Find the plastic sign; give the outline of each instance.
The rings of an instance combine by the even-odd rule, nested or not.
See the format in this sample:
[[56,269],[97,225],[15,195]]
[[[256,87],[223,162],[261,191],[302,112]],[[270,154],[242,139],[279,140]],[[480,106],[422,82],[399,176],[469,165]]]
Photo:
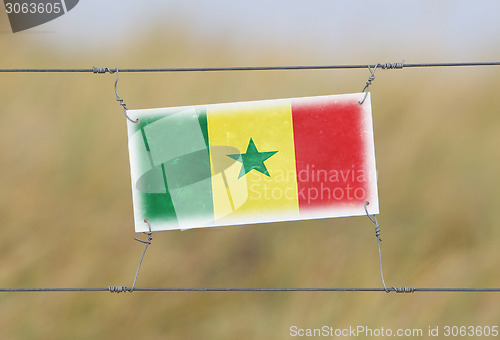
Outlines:
[[148,231],[144,218],[148,220],[153,230],[167,230],[348,216],[365,215],[364,203],[369,200],[371,213],[378,213],[378,199],[370,96],[359,106],[364,94],[340,95],[168,108],[139,110],[129,110],[128,115],[134,119],[140,119],[138,123],[128,122],[129,151],[136,232]]

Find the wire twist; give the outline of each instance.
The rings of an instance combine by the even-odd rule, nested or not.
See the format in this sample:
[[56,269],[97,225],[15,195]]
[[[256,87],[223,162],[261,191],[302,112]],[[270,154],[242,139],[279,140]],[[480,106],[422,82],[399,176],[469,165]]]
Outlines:
[[377,237],[378,251],[379,257],[380,275],[384,290],[388,293],[392,291],[399,293],[413,293],[416,288],[414,287],[396,287],[392,286],[390,289],[386,287],[385,280],[384,281],[382,262],[381,248],[380,244],[382,240],[380,236],[381,232],[380,226],[374,213],[371,217],[367,209],[368,204],[369,206],[369,201],[364,202],[364,208],[367,216],[375,225],[375,236]]
[[364,96],[362,100],[357,103],[361,106],[365,101],[367,97],[369,91],[369,86],[371,86],[373,81],[375,78],[375,72],[378,67],[382,68],[383,69],[402,69],[404,66],[404,59],[402,62],[388,63],[377,63],[372,69],[370,65],[367,66],[371,74],[366,82],[364,87],[362,91],[363,94],[364,92]]
[[373,69],[369,66],[368,67],[369,70],[371,74],[366,82],[366,83],[362,91],[362,93],[364,93],[365,94],[362,100],[357,103],[360,105],[362,105],[365,101],[367,97],[368,93],[368,89],[372,82],[375,78],[375,72],[377,68],[380,64],[376,64]]
[[380,235],[381,234],[380,225],[377,220],[375,215],[374,214],[372,218],[367,210],[367,206],[370,204],[369,201],[365,201],[364,206],[365,212],[368,217],[375,225],[375,235],[377,238],[378,249],[379,259],[380,274],[382,283],[385,291],[389,294],[390,291],[386,286],[383,274],[382,260],[380,243],[382,242]]
[[93,67],[92,70],[94,74],[103,74],[108,73],[112,74],[116,72],[117,72],[118,69],[117,68],[113,69],[111,69],[107,67]]
[[109,292],[116,293],[128,292],[130,290],[125,286],[109,286],[108,289]]
[[144,221],[148,226],[149,231],[147,232],[143,232],[144,234],[148,236],[147,240],[142,240],[137,238],[133,238],[137,241],[145,244],[145,248],[144,249],[139,263],[136,272],[133,283],[131,289],[126,286],[109,286],[107,290],[112,293],[117,293],[128,292],[132,293],[134,291],[139,272],[141,266],[147,249],[150,244],[151,244],[152,238],[152,232],[151,227],[149,222],[146,218]]
[[367,209],[367,206],[370,204],[368,200],[364,203],[364,207],[366,214],[371,221],[375,224],[375,235],[380,243],[382,240],[380,237],[381,232],[380,225],[377,220],[376,217],[376,215],[373,215],[373,217],[370,216]]
[[137,241],[145,244],[145,248],[144,249],[139,263],[137,268],[132,287],[130,288],[129,292],[133,292],[135,287],[140,268],[146,252],[148,247],[151,243],[152,239],[152,233],[151,226],[148,220],[149,219],[144,219],[144,221],[148,226],[149,231],[147,232],[142,232],[148,237],[146,241],[137,238],[133,238]]
[[397,293],[414,293],[416,288],[414,286],[412,287],[391,287],[393,288],[391,289]]
[[379,64],[379,68],[380,67],[383,69],[401,69],[405,66],[404,64],[404,60],[401,62],[389,63]]
[[129,117],[127,113],[128,108],[127,107],[123,100],[119,95],[117,90],[117,86],[119,78],[119,71],[117,67],[113,72],[112,72],[108,69],[109,72],[112,73],[116,72],[116,78],[114,87],[115,91],[116,99],[123,108],[124,112],[124,114],[129,121],[133,123],[138,123],[139,121],[139,119],[134,120]]

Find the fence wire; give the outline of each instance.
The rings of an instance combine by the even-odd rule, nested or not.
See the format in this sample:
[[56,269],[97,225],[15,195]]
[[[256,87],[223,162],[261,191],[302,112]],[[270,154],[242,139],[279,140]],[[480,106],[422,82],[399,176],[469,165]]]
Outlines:
[[356,64],[328,65],[309,65],[287,66],[247,66],[225,67],[189,67],[167,68],[116,68],[104,67],[82,68],[8,68],[0,69],[0,72],[7,73],[113,73],[117,70],[121,72],[202,72],[229,71],[258,71],[281,70],[317,70],[350,69],[362,69],[378,67],[384,69],[420,68],[431,67],[455,67],[478,66],[500,66],[500,62],[458,62],[436,63],[411,63],[397,62],[395,63]]
[[146,288],[134,287],[133,291],[129,288],[122,286],[112,286],[104,288],[0,288],[0,293],[29,292],[113,292],[111,293],[134,292],[381,292],[388,293],[392,292],[399,293],[414,293],[419,292],[423,293],[438,292],[461,292],[478,293],[493,292],[500,293],[500,288],[427,288],[405,287],[398,287],[400,289],[387,291],[383,288],[177,288],[173,287],[159,288]]
[[[189,67],[167,68],[114,68],[104,67],[82,68],[6,68],[0,69],[0,73],[92,73],[97,74],[125,72],[206,72],[241,71],[304,70],[364,69],[374,69],[378,68],[385,69],[420,68],[437,67],[463,67],[486,66],[500,66],[500,62],[457,62],[435,63],[407,63],[403,62],[392,63],[360,64],[325,65],[274,66],[247,66],[225,67]],[[109,286],[105,288],[0,288],[0,293],[55,292],[109,292],[113,293],[152,292],[357,292],[412,293],[452,292],[473,293],[500,293],[500,288],[421,288],[413,287],[369,288],[233,288],[177,288],[173,287],[157,288],[145,288],[135,287],[135,279],[132,288],[125,286]]]

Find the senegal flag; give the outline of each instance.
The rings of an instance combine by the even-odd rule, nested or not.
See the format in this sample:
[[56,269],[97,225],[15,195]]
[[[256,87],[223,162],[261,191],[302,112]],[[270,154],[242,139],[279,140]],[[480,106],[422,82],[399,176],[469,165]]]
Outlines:
[[365,201],[370,201],[370,213],[378,213],[378,203],[370,94],[361,106],[359,102],[365,94],[349,94],[300,98],[128,111],[130,118],[139,119],[138,123],[128,122],[128,131],[133,201],[136,232],[148,231],[146,218],[154,231],[308,219],[363,215]]

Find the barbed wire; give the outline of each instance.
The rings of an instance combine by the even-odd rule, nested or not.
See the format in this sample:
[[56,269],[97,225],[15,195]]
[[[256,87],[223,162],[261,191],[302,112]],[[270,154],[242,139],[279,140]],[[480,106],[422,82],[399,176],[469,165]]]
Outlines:
[[105,73],[124,72],[205,72],[228,71],[257,71],[280,70],[317,70],[340,69],[362,69],[378,67],[384,69],[418,68],[431,67],[455,67],[478,66],[500,66],[500,62],[457,62],[435,63],[411,63],[397,62],[395,63],[356,64],[328,65],[309,65],[287,66],[247,66],[225,67],[190,67],[168,68],[127,68],[105,67],[81,68],[1,68],[0,72],[7,73],[66,73],[97,73],[101,74]]

